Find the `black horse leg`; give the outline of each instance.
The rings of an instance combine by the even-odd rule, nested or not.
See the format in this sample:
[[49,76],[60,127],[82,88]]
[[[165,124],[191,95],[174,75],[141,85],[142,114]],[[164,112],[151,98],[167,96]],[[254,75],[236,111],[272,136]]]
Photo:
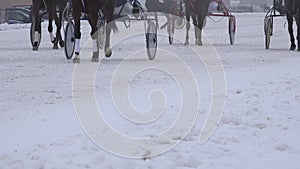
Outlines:
[[199,33],[200,29],[199,24],[198,18],[199,19],[198,15],[196,16],[197,15],[192,15],[192,19],[194,27],[195,35],[195,45],[200,45],[199,42]]
[[117,29],[117,27],[113,18],[114,2],[113,0],[112,3],[108,3],[103,9],[104,14],[107,20],[106,34],[105,49],[104,47],[105,51],[105,56],[107,57],[111,57],[112,53],[112,51],[110,47],[110,38],[111,30],[114,29],[112,28]]
[[98,42],[98,30],[97,25],[98,19],[99,17],[97,13],[93,13],[93,14],[89,16],[88,20],[92,30],[91,32],[91,36],[93,43],[93,49],[92,62],[97,62],[99,61],[99,57]]
[[296,46],[295,44],[295,40],[293,32],[293,16],[288,13],[287,14],[288,28],[289,33],[290,37],[291,47],[290,45],[290,50],[295,50]]
[[49,3],[47,7],[48,7],[49,21],[48,30],[50,37],[50,39],[53,44],[53,49],[58,49],[58,41],[57,37],[54,37],[53,32],[53,25],[52,25],[54,17],[56,17],[53,15],[57,14],[55,12],[55,8],[54,3],[49,4],[51,3]]
[[60,47],[64,47],[64,40],[63,42],[61,34],[62,20],[62,15],[63,14],[59,13],[59,18],[56,14],[55,12],[55,15],[54,15],[56,27],[57,27],[56,34],[57,43],[59,43]]
[[186,22],[187,20],[186,25],[186,32],[185,43],[183,44],[188,45],[189,45],[189,31],[191,26],[190,23],[190,13],[186,12]]
[[73,60],[73,63],[79,63],[80,61],[80,55],[79,57],[80,51],[80,40],[81,36],[80,27],[80,23],[81,9],[81,2],[76,0],[72,0],[73,10],[73,14],[74,24],[74,28],[75,44],[75,48],[74,53],[75,51],[75,56]]
[[206,16],[203,12],[202,14],[198,16],[198,20],[197,27],[198,31],[197,32],[197,36],[198,42],[197,40],[197,45],[201,46],[203,45],[202,40],[202,32],[204,25],[204,21]]
[[33,40],[33,44],[34,42],[32,50],[38,50],[38,39],[39,35],[41,32],[41,18],[39,12],[41,8],[41,4],[42,5],[40,0],[33,0],[33,11],[35,26],[35,31],[33,37],[34,35]]
[[[62,20],[63,18],[63,12],[67,3],[67,1],[62,1],[58,4],[59,14],[58,18],[56,17],[56,20],[57,32],[56,32],[59,43],[59,46],[63,48],[64,46],[64,41],[61,35]],[[58,15],[54,15],[56,16]]]
[[296,17],[297,31],[297,37],[298,51],[300,51],[300,13],[299,11]]

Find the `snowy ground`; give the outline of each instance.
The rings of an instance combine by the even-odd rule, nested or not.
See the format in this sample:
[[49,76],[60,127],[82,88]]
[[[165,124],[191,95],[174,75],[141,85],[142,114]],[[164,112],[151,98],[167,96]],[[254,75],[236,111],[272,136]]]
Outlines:
[[[105,59],[98,65],[90,62],[90,55],[83,55],[81,66],[96,67],[97,71],[95,82],[95,95],[96,101],[103,115],[113,128],[126,135],[141,138],[151,136],[164,131],[177,120],[180,101],[180,91],[175,79],[182,74],[169,74],[155,70],[145,71],[138,74],[131,80],[129,89],[131,102],[138,110],[145,111],[150,107],[147,95],[151,90],[159,88],[165,92],[166,98],[165,112],[158,120],[145,126],[141,125],[130,124],[119,116],[111,98],[111,83],[114,78],[114,72],[127,56],[136,51],[141,58],[125,60],[129,70],[137,66],[148,67],[152,64],[172,65],[175,61],[171,58],[164,57],[164,50],[170,51],[185,62],[194,74],[199,88],[199,115],[190,133],[176,147],[165,153],[155,157],[140,159],[123,158],[105,151],[99,147],[89,138],[81,127],[73,103],[72,82],[75,65],[70,61],[66,60],[62,49],[55,51],[51,49],[46,30],[47,25],[43,25],[43,38],[39,53],[31,51],[29,36],[29,25],[0,25],[0,75],[1,79],[0,98],[0,169],[60,169],[64,168],[73,169],[91,168],[120,169],[140,169],[144,168],[153,169],[241,169],[294,169],[299,167],[298,163],[300,159],[300,137],[297,131],[300,126],[300,56],[298,52],[289,51],[289,41],[283,17],[276,19],[270,50],[264,50],[263,14],[238,14],[237,19],[236,45],[230,46],[227,31],[227,19],[213,18],[220,23],[214,23],[209,19],[204,32],[215,47],[223,64],[226,77],[226,102],[222,120],[213,136],[203,144],[199,144],[199,137],[210,105],[211,91],[207,73],[201,63],[188,48],[177,41],[171,47],[164,35],[159,36],[159,46],[160,50],[155,61],[151,62],[146,58],[144,36],[129,36],[125,40],[120,39],[118,34],[112,36],[113,43],[119,42],[113,49],[114,55],[109,59]],[[87,40],[89,29],[88,25],[84,22],[82,47]],[[204,54],[210,55],[208,41],[202,48]],[[143,25],[135,22],[131,30],[139,29]],[[185,30],[176,30],[178,35],[183,35]],[[194,46],[192,37],[191,42],[191,48],[199,48]],[[91,47],[85,47],[85,51],[91,51]],[[165,34],[166,30],[161,30],[160,34]],[[170,143],[167,139],[165,144]]]

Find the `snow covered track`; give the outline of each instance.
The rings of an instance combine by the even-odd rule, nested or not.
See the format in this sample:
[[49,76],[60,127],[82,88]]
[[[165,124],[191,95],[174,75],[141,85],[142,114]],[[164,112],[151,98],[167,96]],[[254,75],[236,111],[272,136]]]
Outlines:
[[[195,75],[199,90],[199,109],[198,116],[192,129],[179,145],[162,155],[144,160],[122,158],[102,150],[88,138],[78,122],[73,103],[74,96],[72,92],[74,65],[70,61],[66,61],[62,50],[55,51],[49,48],[50,44],[48,37],[43,37],[39,52],[31,51],[29,36],[29,26],[20,26],[0,25],[0,87],[0,169],[17,169],[30,168],[51,169],[70,168],[74,169],[91,168],[99,168],[130,169],[134,168],[165,169],[200,169],[204,168],[229,169],[263,169],[267,168],[278,169],[284,168],[289,169],[297,168],[300,154],[300,137],[298,133],[300,125],[300,65],[300,53],[289,51],[289,40],[288,33],[284,25],[285,19],[276,19],[274,25],[274,35],[269,51],[264,49],[263,14],[239,14],[237,18],[236,44],[232,46],[228,45],[227,20],[215,24],[209,18],[204,33],[214,45],[220,57],[225,70],[226,78],[226,103],[222,121],[213,136],[204,144],[199,144],[199,136],[207,116],[211,99],[211,88],[208,75],[200,60],[195,59],[193,52],[176,40],[172,47],[168,43],[167,36],[159,36],[158,47],[162,50],[168,50],[173,52],[188,65],[190,69]],[[95,96],[98,107],[112,127],[128,136],[137,138],[150,137],[166,130],[176,121],[180,107],[180,88],[174,79],[182,74],[168,74],[157,70],[141,72],[132,79],[129,86],[130,100],[137,110],[146,112],[151,106],[148,96],[150,92],[158,88],[165,92],[167,113],[163,114],[155,123],[144,126],[131,124],[119,115],[112,100],[111,85],[115,72],[121,63],[129,65],[127,70],[133,70],[135,65],[144,66],[159,64],[172,65],[175,61],[169,58],[157,56],[155,61],[148,61],[146,52],[140,51],[145,49],[143,35],[130,37],[120,42],[119,35],[112,35],[112,43],[117,44],[113,47],[114,53],[111,59],[105,59],[98,65],[90,62],[91,49],[83,49],[82,63],[78,66],[85,66],[96,67],[95,86]],[[82,42],[88,42],[89,36],[89,26],[83,22],[83,33]],[[207,54],[211,48],[205,40],[202,52]],[[136,51],[140,58],[123,59]],[[182,138],[175,138],[160,144],[169,144]],[[175,34],[184,35],[184,31],[176,30]],[[125,80],[117,79],[119,83],[126,85]],[[166,30],[162,30],[161,34],[166,34]],[[144,156],[151,156],[152,152]],[[191,44],[191,48],[197,47]]]

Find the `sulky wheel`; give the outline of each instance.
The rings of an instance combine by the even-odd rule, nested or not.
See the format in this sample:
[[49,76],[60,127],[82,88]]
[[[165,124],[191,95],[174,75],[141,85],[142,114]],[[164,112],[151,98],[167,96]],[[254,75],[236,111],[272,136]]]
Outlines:
[[174,35],[175,23],[175,16],[171,15],[170,15],[168,24],[168,28],[169,40],[169,44],[173,44]]
[[75,48],[75,40],[74,29],[74,25],[72,21],[68,21],[67,26],[66,24],[65,37],[65,55],[67,59],[71,59],[73,55]]
[[174,21],[175,25],[174,23],[176,29],[183,29],[185,25],[185,18],[184,17],[180,17],[176,16],[175,19],[175,23]]
[[156,56],[157,46],[157,29],[155,24],[154,21],[150,20],[149,22],[148,20],[148,26],[146,34],[146,41],[147,53],[150,60],[154,60],[155,56]]
[[235,40],[236,26],[236,21],[235,17],[230,17],[229,20],[229,32],[230,44],[233,45]]
[[[31,22],[30,33],[30,38],[32,46],[34,46],[35,34],[35,18],[33,17]],[[40,46],[41,38],[41,33],[38,33],[38,37],[36,37],[38,41],[37,46],[35,47],[39,47]]]
[[265,27],[266,25],[265,30],[265,45],[266,49],[269,49],[270,45],[271,38],[273,30],[273,23],[272,18],[267,18],[266,20]]

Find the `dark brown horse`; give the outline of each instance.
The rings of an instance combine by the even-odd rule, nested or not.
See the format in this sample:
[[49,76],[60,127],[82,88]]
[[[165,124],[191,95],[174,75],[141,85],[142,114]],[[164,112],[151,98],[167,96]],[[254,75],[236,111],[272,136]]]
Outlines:
[[186,27],[186,37],[185,44],[188,45],[189,45],[189,39],[190,21],[190,17],[192,17],[194,26],[195,26],[195,35],[196,45],[202,45],[202,30],[204,23],[205,18],[208,14],[208,9],[210,1],[211,0],[184,0],[185,4],[186,20],[187,20]]
[[[67,0],[32,0],[32,5],[33,15],[35,19],[35,31],[33,41],[33,50],[38,50],[38,40],[37,38],[41,32],[41,17],[40,12],[42,9],[46,9],[48,13],[49,19],[48,31],[50,36],[51,41],[53,44],[53,49],[58,49],[58,42],[61,47],[64,47],[64,42],[61,35],[62,19],[62,14],[66,6],[67,2]],[[52,24],[54,18],[57,29],[56,33],[56,37],[55,38],[53,32],[53,28]],[[58,16],[57,13],[57,8],[58,10]]]
[[285,0],[285,4],[287,8],[287,12],[288,28],[290,36],[291,46],[290,45],[290,50],[294,50],[296,49],[295,38],[293,32],[293,22],[294,18],[295,18],[297,26],[297,35],[298,51],[300,51],[300,1],[298,0]]
[[80,21],[81,13],[83,12],[87,14],[89,23],[91,27],[91,32],[90,34],[93,41],[93,52],[92,61],[94,62],[98,62],[99,60],[99,51],[97,43],[98,35],[97,30],[98,32],[97,22],[98,24],[99,14],[100,12],[103,13],[105,19],[107,24],[106,29],[106,39],[104,48],[105,54],[106,57],[110,57],[112,55],[112,51],[110,47],[110,37],[111,29],[116,27],[115,23],[113,19],[113,15],[115,2],[114,0],[72,0],[73,10],[73,16],[75,24],[75,56],[73,60],[74,63],[79,63],[80,61],[80,40],[81,36],[80,27]]

